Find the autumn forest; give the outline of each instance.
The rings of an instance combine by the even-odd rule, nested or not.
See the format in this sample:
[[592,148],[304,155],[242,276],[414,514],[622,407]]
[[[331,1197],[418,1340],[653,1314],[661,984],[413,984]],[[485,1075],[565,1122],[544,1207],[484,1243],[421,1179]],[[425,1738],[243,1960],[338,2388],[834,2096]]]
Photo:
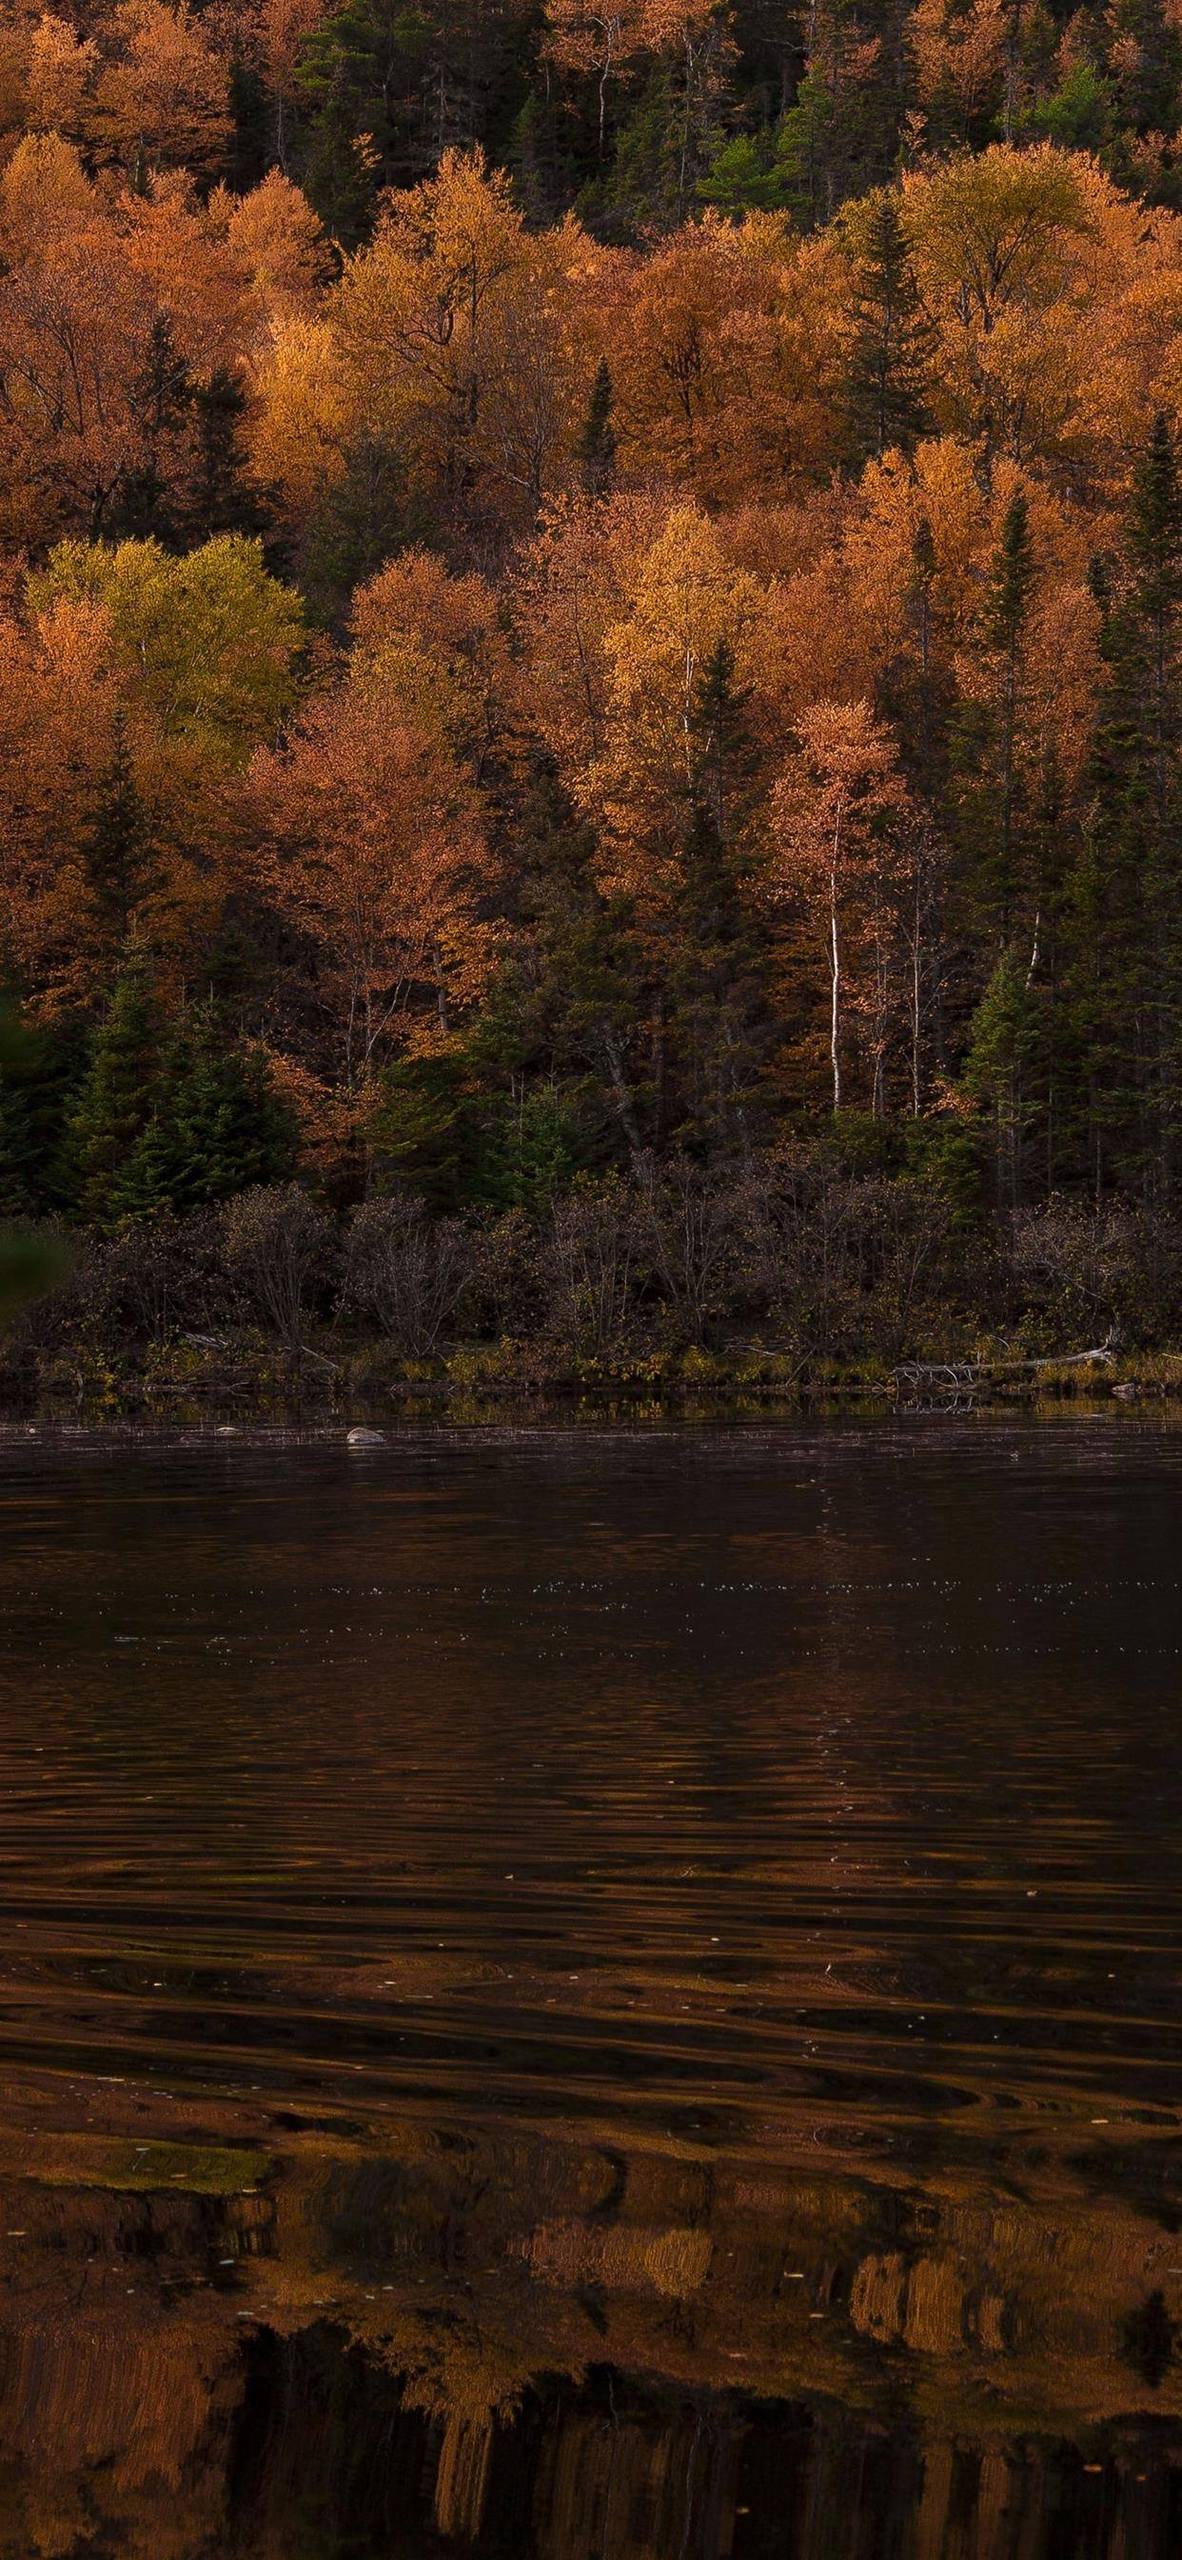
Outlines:
[[207,0],[85,0],[51,14],[6,7],[0,53],[0,1215],[75,1243],[41,1333],[93,1312],[144,1338],[240,1313],[292,1341],[314,1313],[376,1328],[405,1359],[462,1339],[548,1338],[602,1361],[633,1337],[689,1350],[755,1337],[832,1359],[1005,1336],[1040,1349],[1118,1337],[1176,1346],[1182,1326],[1182,7],[1177,0],[862,0]]

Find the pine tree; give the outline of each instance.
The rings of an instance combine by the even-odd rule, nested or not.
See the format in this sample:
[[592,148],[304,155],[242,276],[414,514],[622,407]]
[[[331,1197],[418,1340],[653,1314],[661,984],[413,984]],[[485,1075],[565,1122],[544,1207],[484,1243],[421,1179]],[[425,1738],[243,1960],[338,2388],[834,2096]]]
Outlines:
[[124,949],[136,910],[148,889],[151,875],[151,834],[130,761],[124,722],[118,718],[114,755],[100,789],[83,848],[87,873],[105,942],[116,951]]
[[85,1068],[85,1037],[82,1025],[69,1017],[50,1026],[29,1024],[7,1009],[0,1011],[0,1217],[48,1216],[64,1207],[66,1195],[63,1173],[63,1142]]
[[1119,557],[1114,564],[1098,563],[1091,580],[1101,615],[1100,648],[1105,673],[1091,753],[1092,804],[1077,897],[1080,932],[1079,987],[1092,1098],[1091,1156],[1097,1189],[1114,1177],[1137,1179],[1150,1197],[1161,1196],[1173,1178],[1182,1078],[1182,509],[1177,450],[1167,421],[1158,417],[1134,474]]
[[614,401],[612,377],[606,359],[601,359],[596,374],[585,420],[576,450],[581,467],[584,486],[591,494],[602,495],[610,488],[614,475],[617,441],[612,421]]
[[923,310],[895,197],[885,190],[872,200],[848,313],[849,343],[842,397],[844,459],[854,471],[893,448],[909,453],[931,425],[926,393],[931,374],[935,334]]
[[113,1213],[146,1216],[167,1205],[180,1212],[228,1198],[243,1189],[284,1179],[292,1169],[294,1150],[292,1125],[271,1087],[261,1063],[228,1045],[213,1008],[205,1008],[184,1021],[164,1050],[154,1090],[154,1107],[110,1192]]
[[159,313],[152,322],[146,359],[134,385],[135,410],[143,435],[143,458],[138,467],[125,472],[112,512],[109,530],[119,538],[155,537],[171,544],[179,538],[174,482],[178,446],[189,424],[194,390],[188,366],[178,349],[169,318]]
[[116,986],[105,1018],[93,1038],[86,1076],[66,1132],[64,1155],[67,1180],[74,1205],[83,1218],[106,1224],[119,1214],[117,1196],[120,1182],[151,1115],[158,1040],[154,1012],[142,966],[134,962]]
[[709,1156],[745,1152],[752,1142],[760,1079],[770,1044],[768,946],[750,890],[747,833],[754,763],[747,721],[747,698],[736,681],[733,653],[725,639],[718,643],[698,683],[691,712],[693,767],[690,814],[683,845],[670,930],[670,960],[666,984],[668,1073],[678,1144]]
[[197,445],[195,485],[188,509],[188,532],[202,542],[222,532],[254,534],[264,529],[267,515],[247,477],[247,462],[240,435],[247,402],[241,385],[221,367],[192,396]]
[[1006,950],[998,962],[972,1021],[963,1081],[966,1092],[989,1110],[993,1131],[996,1195],[999,1207],[1016,1208],[1023,1192],[1023,1154],[1035,1114],[1030,1087],[1039,1045],[1038,1004],[1018,955]]
[[345,68],[333,66],[316,91],[317,101],[303,177],[304,189],[332,238],[345,250],[352,250],[368,238],[374,219],[376,196],[373,155],[360,124]]

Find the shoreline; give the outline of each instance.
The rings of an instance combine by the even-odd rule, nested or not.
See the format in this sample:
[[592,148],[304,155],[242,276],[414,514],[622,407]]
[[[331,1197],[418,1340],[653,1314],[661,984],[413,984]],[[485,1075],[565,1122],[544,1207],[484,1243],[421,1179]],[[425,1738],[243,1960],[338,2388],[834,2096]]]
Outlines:
[[229,1426],[251,1422],[332,1428],[533,1422],[768,1420],[844,1414],[877,1418],[1003,1414],[1034,1416],[1139,1413],[1182,1417],[1182,1352],[1031,1354],[1006,1345],[989,1345],[978,1354],[914,1354],[895,1363],[821,1360],[756,1345],[713,1352],[639,1352],[614,1362],[574,1357],[555,1346],[506,1342],[463,1346],[434,1361],[399,1361],[379,1341],[316,1337],[291,1354],[255,1335],[212,1340],[184,1338],[127,1352],[89,1342],[56,1348],[51,1358],[9,1345],[0,1360],[0,1432],[36,1424],[166,1423]]

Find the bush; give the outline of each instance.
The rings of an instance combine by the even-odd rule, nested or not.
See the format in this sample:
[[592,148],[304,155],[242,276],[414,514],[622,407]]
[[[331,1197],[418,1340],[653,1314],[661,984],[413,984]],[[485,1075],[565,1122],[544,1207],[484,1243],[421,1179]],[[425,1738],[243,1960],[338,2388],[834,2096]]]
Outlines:
[[496,1340],[515,1340],[536,1331],[544,1321],[547,1277],[538,1229],[526,1210],[519,1206],[477,1223],[470,1231],[471,1266],[467,1302],[472,1321],[478,1333]]
[[431,1224],[420,1200],[404,1195],[361,1203],[349,1227],[341,1301],[342,1310],[371,1319],[404,1358],[429,1357],[456,1315],[472,1271],[472,1251],[467,1231],[458,1220],[447,1218]]
[[644,1184],[640,1195],[638,1227],[648,1252],[674,1330],[682,1344],[699,1346],[733,1300],[737,1261],[736,1216],[741,1195],[720,1185],[690,1159],[680,1155]]
[[217,1327],[233,1318],[233,1294],[225,1267],[221,1228],[216,1214],[202,1210],[181,1218],[170,1212],[120,1227],[102,1242],[103,1294],[106,1317],[118,1329],[159,1343],[182,1331]]
[[1017,1309],[1040,1324],[1055,1349],[1083,1349],[1106,1341],[1150,1343],[1175,1339],[1182,1319],[1182,1233],[1176,1224],[1125,1202],[1096,1204],[1055,1196],[1037,1209],[1016,1213],[1009,1226],[1009,1270]]
[[838,1358],[870,1353],[895,1358],[918,1344],[937,1294],[946,1296],[953,1279],[949,1249],[955,1226],[954,1205],[940,1188],[903,1175],[847,1172],[822,1149],[805,1147],[776,1154],[755,1167],[731,1205],[741,1285],[750,1303],[781,1327],[791,1347],[818,1357]]
[[593,1358],[604,1358],[626,1341],[634,1322],[636,1292],[643,1267],[642,1217],[635,1194],[614,1174],[597,1183],[580,1182],[556,1205],[546,1258],[548,1329],[557,1340]]
[[332,1232],[328,1219],[306,1191],[296,1184],[254,1187],[229,1201],[219,1215],[226,1267],[254,1314],[292,1351],[298,1350],[315,1293],[327,1270]]

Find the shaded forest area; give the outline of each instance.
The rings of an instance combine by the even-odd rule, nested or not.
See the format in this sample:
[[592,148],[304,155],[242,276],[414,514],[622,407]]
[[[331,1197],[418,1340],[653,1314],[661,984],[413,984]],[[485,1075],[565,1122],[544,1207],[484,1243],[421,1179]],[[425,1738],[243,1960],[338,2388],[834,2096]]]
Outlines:
[[28,1325],[46,1343],[92,1328],[144,1344],[248,1323],[290,1343],[330,1316],[426,1360],[457,1339],[551,1341],[596,1362],[622,1350],[775,1342],[803,1359],[1182,1337],[1182,208],[1181,0],[958,0],[772,7],[758,0],[240,0],[80,2],[62,15],[9,6],[0,20],[0,952],[10,1014],[0,1057],[0,1215],[74,1240],[67,1278]]

